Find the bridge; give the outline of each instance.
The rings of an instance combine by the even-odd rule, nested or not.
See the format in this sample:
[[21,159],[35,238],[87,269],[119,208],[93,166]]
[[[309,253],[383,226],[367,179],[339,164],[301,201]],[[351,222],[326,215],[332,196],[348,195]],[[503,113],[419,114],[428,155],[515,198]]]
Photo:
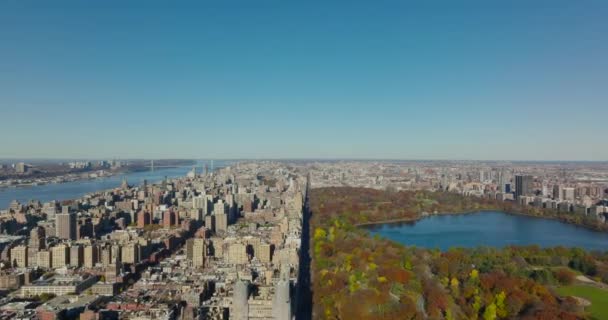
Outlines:
[[143,166],[151,169],[151,171],[154,171],[154,169],[161,168],[173,168],[182,167],[185,165],[156,165],[154,164],[154,160],[150,160],[150,164],[148,165]]
[[[156,165],[154,164],[154,160],[150,160],[150,164],[148,165],[144,165],[144,167],[150,168],[152,172],[156,168],[172,168],[183,167],[187,165]],[[210,160],[210,167],[212,173],[214,169],[214,160]],[[207,164],[203,167],[207,172],[209,168],[208,168]],[[197,164],[204,160],[196,160]],[[192,166],[196,168],[196,165]]]

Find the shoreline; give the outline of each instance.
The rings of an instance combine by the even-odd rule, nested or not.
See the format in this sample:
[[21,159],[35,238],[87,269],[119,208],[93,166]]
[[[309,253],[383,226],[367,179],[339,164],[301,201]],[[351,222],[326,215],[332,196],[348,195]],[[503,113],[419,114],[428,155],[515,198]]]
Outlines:
[[601,229],[590,226],[570,222],[560,217],[554,216],[542,216],[512,211],[506,211],[502,209],[483,209],[479,210],[448,213],[429,213],[425,215],[420,215],[417,217],[411,217],[397,218],[373,222],[367,222],[354,224],[355,227],[366,227],[384,224],[391,224],[407,222],[416,222],[428,217],[437,216],[476,214],[488,211],[493,211],[511,215],[550,220],[557,221],[565,224],[574,226],[601,233],[608,233],[608,230]]
[[[125,175],[142,172],[149,171],[150,167],[138,165],[131,166],[127,166],[117,169],[102,169],[78,172],[74,172],[57,175],[52,175],[43,177],[18,179],[28,181],[23,183],[9,184],[0,183],[0,192],[9,189],[24,189],[46,185],[70,183],[74,182],[89,181],[114,177],[115,176]],[[183,164],[169,165],[158,168],[160,169],[167,169],[187,167],[196,165],[196,162],[188,164]],[[1,179],[2,182],[16,179]],[[89,175],[98,175],[93,177]]]
[[[18,188],[23,189],[46,185],[70,183],[72,182],[89,181],[113,177],[117,175],[123,175],[146,171],[142,168],[135,168],[126,170],[114,171],[109,170],[107,171],[102,170],[78,173],[78,174],[73,173],[45,178],[39,178],[39,181],[33,181],[24,183],[12,184],[4,184],[0,185],[0,192],[5,189]],[[91,177],[90,174],[98,174],[98,176]],[[100,171],[104,171],[104,173],[100,175]],[[84,176],[85,174],[90,176]]]

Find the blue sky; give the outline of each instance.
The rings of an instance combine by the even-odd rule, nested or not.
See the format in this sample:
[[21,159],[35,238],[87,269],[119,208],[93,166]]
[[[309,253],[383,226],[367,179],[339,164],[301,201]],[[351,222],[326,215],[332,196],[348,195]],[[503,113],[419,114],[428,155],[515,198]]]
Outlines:
[[608,112],[608,2],[604,1],[219,1],[50,1],[6,0],[0,6],[0,157],[98,157],[299,158],[607,160],[606,127]]

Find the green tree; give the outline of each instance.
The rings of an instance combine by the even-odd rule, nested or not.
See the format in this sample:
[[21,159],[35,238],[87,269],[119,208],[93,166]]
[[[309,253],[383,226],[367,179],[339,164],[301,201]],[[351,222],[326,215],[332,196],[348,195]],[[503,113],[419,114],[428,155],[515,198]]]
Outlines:
[[493,303],[491,303],[491,304],[487,306],[484,312],[483,317],[484,320],[495,320],[497,317],[497,308],[495,304]]
[[502,318],[506,318],[508,314],[505,303],[506,295],[504,291],[501,291],[500,293],[496,295],[495,299],[496,309],[496,313],[498,317]]

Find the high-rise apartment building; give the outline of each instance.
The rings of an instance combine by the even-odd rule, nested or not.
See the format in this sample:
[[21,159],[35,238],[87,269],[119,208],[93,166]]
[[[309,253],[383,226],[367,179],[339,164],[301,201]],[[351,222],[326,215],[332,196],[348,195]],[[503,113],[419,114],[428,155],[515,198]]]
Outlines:
[[71,213],[67,212],[69,213],[64,213],[56,214],[56,236],[61,239],[72,240],[77,240],[77,217],[75,213]]
[[562,194],[562,199],[566,201],[574,201],[575,199],[575,189],[571,187],[566,187],[562,189],[563,196]]
[[526,196],[532,194],[532,191],[533,177],[529,175],[516,175],[515,178],[516,187],[515,194],[516,198],[519,198],[521,196]]
[[75,245],[71,247],[70,248],[70,266],[75,267],[80,267],[83,265],[84,259],[84,250],[82,246],[80,245]]
[[151,216],[149,212],[144,210],[140,211],[139,211],[137,215],[137,224],[138,228],[143,228],[151,223]]
[[84,259],[83,263],[86,268],[93,268],[98,261],[98,259],[99,253],[97,245],[93,244],[85,246],[84,251]]
[[176,218],[177,216],[178,215],[171,210],[168,210],[163,213],[163,223],[164,227],[169,228],[177,224],[177,222],[178,222]]
[[214,214],[215,220],[215,231],[218,232],[226,232],[227,230],[228,222],[228,218],[227,214],[223,213],[219,214]]
[[140,262],[140,246],[136,243],[129,243],[121,247],[121,262],[129,264],[135,264]]
[[52,268],[59,268],[67,266],[69,263],[69,256],[70,252],[68,247],[63,244],[61,244],[51,248],[52,262]]
[[45,247],[45,229],[39,226],[33,228],[30,232],[30,236],[29,240],[28,245],[31,249],[37,250],[44,249]]
[[204,267],[206,247],[205,243],[205,239],[201,238],[196,238],[193,240],[192,253],[192,258],[193,266],[196,267]]
[[246,247],[244,244],[240,243],[233,243],[228,246],[228,251],[226,257],[227,262],[233,264],[244,264],[248,262],[248,257]]
[[27,267],[28,265],[28,247],[24,245],[20,245],[15,247],[10,250],[11,261],[14,267]]
[[39,251],[37,254],[37,265],[39,268],[48,269],[52,268],[52,254],[50,250],[42,250],[44,251]]

